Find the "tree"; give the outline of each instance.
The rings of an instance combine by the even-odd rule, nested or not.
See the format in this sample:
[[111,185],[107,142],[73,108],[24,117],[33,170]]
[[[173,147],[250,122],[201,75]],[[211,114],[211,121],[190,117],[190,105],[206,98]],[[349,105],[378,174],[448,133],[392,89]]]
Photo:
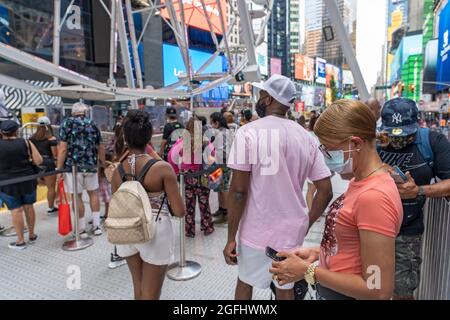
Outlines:
[[337,84],[333,75],[332,77],[331,75],[330,86],[332,92],[331,95],[331,101],[334,102],[338,99],[338,91]]

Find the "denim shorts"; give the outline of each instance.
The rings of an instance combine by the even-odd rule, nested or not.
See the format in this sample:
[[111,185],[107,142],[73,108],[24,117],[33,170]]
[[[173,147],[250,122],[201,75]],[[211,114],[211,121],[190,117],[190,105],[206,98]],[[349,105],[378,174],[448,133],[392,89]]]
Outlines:
[[33,191],[35,192],[25,195],[23,195],[19,197],[14,197],[1,192],[0,193],[0,197],[3,202],[7,206],[8,210],[12,210],[17,209],[23,206],[24,205],[33,205],[36,201],[36,191]]

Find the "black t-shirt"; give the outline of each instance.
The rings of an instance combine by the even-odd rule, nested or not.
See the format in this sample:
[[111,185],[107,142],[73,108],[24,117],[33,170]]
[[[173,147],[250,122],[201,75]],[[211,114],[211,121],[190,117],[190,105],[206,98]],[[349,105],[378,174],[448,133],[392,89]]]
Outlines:
[[[397,150],[391,147],[388,147],[380,151],[380,156],[383,162],[393,166],[397,166],[405,173],[409,171],[418,186],[429,185],[432,179],[437,176],[440,180],[450,179],[450,143],[445,136],[436,132],[430,132],[430,142],[434,155],[434,164],[432,168],[426,163],[416,144],[412,144],[401,150]],[[402,200],[404,212],[403,223],[400,231],[400,235],[413,236],[422,234],[424,230],[423,217],[423,209],[426,198],[417,198],[419,199]]]
[[164,152],[166,157],[172,145],[177,141],[178,137],[172,137],[172,133],[176,130],[180,129],[184,129],[183,125],[177,121],[175,122],[171,122],[166,124],[163,131],[163,135],[162,139],[167,141]]

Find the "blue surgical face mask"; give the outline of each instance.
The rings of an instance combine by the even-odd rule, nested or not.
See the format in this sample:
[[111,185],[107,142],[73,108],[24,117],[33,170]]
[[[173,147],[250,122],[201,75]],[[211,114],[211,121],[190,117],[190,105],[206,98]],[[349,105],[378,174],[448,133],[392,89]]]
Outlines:
[[[339,174],[347,174],[352,173],[353,169],[353,159],[350,154],[349,160],[345,161],[344,153],[346,153],[342,150],[338,150],[334,151],[327,151],[328,157],[326,155],[325,160],[326,164],[330,170]],[[356,150],[351,150],[351,141],[349,144],[349,151],[345,151],[347,152],[351,152]]]
[[326,165],[327,165],[330,170],[339,174],[347,174],[352,172],[353,168],[353,158],[351,157],[346,161],[344,161],[344,152],[343,150],[340,150],[336,151],[328,151],[332,158],[331,159],[325,158]]

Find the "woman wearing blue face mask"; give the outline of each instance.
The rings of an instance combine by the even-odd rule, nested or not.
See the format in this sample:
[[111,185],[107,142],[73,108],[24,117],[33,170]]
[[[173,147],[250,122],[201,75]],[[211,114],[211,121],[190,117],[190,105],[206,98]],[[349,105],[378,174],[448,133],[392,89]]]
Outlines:
[[402,204],[395,183],[385,169],[376,149],[376,119],[368,107],[358,101],[342,100],[336,102],[323,113],[316,124],[314,131],[322,144],[320,148],[330,169],[340,174],[352,173],[354,177],[345,193],[336,200],[329,208],[322,242],[319,248],[305,248],[289,253],[279,253],[287,259],[281,262],[274,262],[271,271],[281,285],[303,279],[316,286],[319,299],[390,299],[393,293],[395,269],[395,239],[399,231],[403,216]]

